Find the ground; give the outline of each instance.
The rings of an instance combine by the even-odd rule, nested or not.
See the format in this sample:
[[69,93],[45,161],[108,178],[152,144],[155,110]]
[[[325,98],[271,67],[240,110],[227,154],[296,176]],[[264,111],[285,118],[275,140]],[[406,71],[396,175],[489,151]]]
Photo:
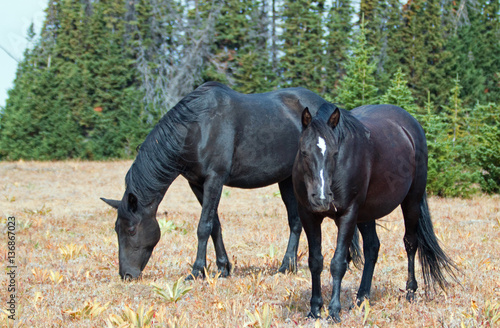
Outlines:
[[[219,209],[225,244],[234,268],[230,278],[216,277],[215,253],[211,243],[208,249],[209,279],[191,282],[177,281],[187,275],[194,260],[197,242],[196,229],[201,209],[185,180],[178,178],[168,191],[159,209],[158,218],[164,233],[139,281],[123,282],[118,276],[117,239],[113,229],[117,213],[101,201],[100,197],[120,199],[124,190],[124,177],[132,161],[102,162],[0,162],[0,208],[2,233],[0,259],[6,273],[1,276],[0,297],[1,301],[0,320],[2,326],[13,326],[7,301],[15,294],[15,324],[25,327],[111,327],[130,321],[151,318],[152,327],[325,327],[332,324],[325,319],[314,321],[306,319],[311,291],[305,234],[301,237],[298,274],[276,274],[288,240],[286,214],[276,185],[256,190],[225,188]],[[354,268],[346,273],[342,286],[342,321],[346,327],[491,327],[500,325],[500,196],[477,196],[468,200],[430,197],[429,204],[436,232],[445,250],[460,268],[459,283],[452,283],[446,292],[424,288],[419,266],[417,271],[419,286],[414,304],[405,301],[406,266],[407,262],[403,242],[403,223],[400,209],[379,221],[378,231],[381,242],[379,260],[375,270],[370,305],[350,310],[362,273]],[[322,281],[325,304],[329,303],[331,293],[329,266],[335,248],[336,226],[328,220],[323,223],[323,252],[325,263]],[[154,291],[153,283],[160,287],[165,297]],[[174,291],[169,296],[167,285]],[[13,254],[7,250],[14,245]]]

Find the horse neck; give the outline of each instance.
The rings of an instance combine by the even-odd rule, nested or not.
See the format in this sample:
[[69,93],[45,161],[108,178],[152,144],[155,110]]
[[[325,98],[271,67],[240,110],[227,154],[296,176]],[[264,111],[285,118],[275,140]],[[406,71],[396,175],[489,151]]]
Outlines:
[[178,170],[168,164],[163,167],[160,162],[147,161],[147,159],[139,158],[139,154],[131,168],[127,174],[126,179],[127,188],[136,195],[143,204],[150,204],[156,202],[160,203],[171,184],[178,176],[180,174]]

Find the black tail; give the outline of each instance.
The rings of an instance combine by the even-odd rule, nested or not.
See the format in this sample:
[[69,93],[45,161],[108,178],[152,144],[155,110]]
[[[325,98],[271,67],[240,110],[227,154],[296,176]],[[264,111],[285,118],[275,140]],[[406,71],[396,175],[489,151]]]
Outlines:
[[352,260],[353,265],[358,269],[362,269],[363,267],[363,259],[361,255],[362,253],[361,248],[359,242],[359,231],[357,227],[356,227],[352,242],[351,243],[349,250],[349,259]]
[[444,291],[449,284],[445,276],[448,275],[457,283],[456,272],[460,272],[455,263],[446,255],[440,246],[434,231],[428,207],[426,194],[425,193],[420,205],[420,214],[417,232],[419,261],[421,265],[425,284],[428,286],[433,286],[436,282]]

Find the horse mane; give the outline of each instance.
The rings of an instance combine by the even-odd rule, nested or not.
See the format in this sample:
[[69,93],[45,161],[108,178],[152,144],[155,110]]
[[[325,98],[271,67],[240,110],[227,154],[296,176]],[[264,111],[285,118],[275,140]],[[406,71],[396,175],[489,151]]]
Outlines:
[[185,129],[192,123],[199,121],[200,117],[211,108],[216,100],[208,93],[216,88],[232,90],[223,84],[208,81],[190,93],[182,99],[162,117],[139,147],[138,153],[125,178],[126,188],[132,193],[137,196],[141,205],[145,206],[149,204],[158,196],[162,197],[171,182],[181,173],[183,168],[179,165],[178,160],[184,145],[185,136]]
[[[367,131],[365,126],[347,110],[339,107],[331,103],[324,103],[319,109],[315,117],[311,122],[312,126],[321,133],[326,135],[326,133],[333,136],[335,143],[340,144],[346,137],[360,135],[366,136]],[[332,129],[326,123],[335,110],[339,108],[340,116],[338,124]]]

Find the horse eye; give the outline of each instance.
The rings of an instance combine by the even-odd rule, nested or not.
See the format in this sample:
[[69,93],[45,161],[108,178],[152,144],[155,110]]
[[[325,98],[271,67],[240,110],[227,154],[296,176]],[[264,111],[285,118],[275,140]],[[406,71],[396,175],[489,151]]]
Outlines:
[[307,159],[308,155],[306,151],[301,151],[301,155],[302,157],[306,157]]
[[130,236],[134,236],[136,233],[136,227],[134,224],[134,226],[127,228],[127,232],[128,232]]

